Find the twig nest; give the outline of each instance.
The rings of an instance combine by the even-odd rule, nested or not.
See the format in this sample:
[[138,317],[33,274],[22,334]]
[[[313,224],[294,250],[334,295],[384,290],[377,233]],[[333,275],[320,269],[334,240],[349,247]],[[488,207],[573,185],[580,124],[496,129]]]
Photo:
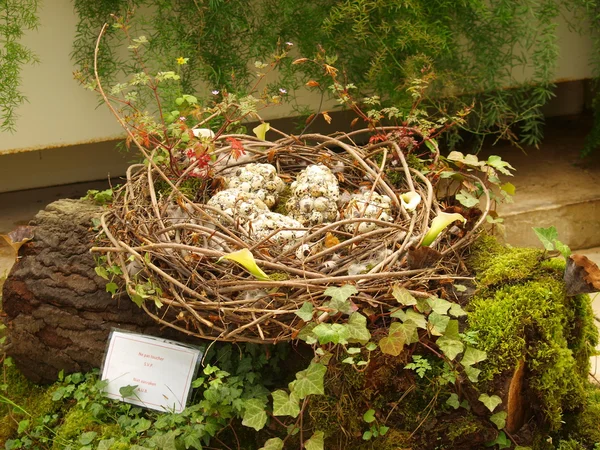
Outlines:
[[330,169],[322,164],[311,165],[299,173],[296,179],[291,186],[292,194],[287,203],[286,206],[290,216],[297,220],[305,226],[310,226],[319,224],[325,222],[333,222],[339,218],[337,202],[339,198],[339,187],[337,179]]
[[207,205],[213,207],[234,218],[242,221],[246,221],[262,213],[269,211],[269,207],[259,198],[258,194],[251,192],[247,192],[237,188],[231,188],[219,192],[207,201]]
[[[366,191],[352,196],[352,197],[343,211],[343,216],[345,219],[354,218],[367,218],[376,219],[389,222],[393,222],[393,218],[391,208],[391,199],[386,195],[381,195],[376,192]],[[379,226],[372,222],[355,222],[344,226],[345,230],[352,233],[356,232],[359,234],[365,233],[375,229]]]
[[274,212],[269,211],[260,214],[246,222],[242,225],[250,236],[256,241],[267,239],[280,246],[285,246],[289,244],[293,244],[307,233],[300,222],[290,217]]
[[246,192],[254,193],[269,208],[276,204],[280,192],[285,188],[285,184],[281,178],[277,175],[276,169],[272,164],[252,163],[236,169],[233,173],[226,177],[225,182],[227,188],[234,188]]

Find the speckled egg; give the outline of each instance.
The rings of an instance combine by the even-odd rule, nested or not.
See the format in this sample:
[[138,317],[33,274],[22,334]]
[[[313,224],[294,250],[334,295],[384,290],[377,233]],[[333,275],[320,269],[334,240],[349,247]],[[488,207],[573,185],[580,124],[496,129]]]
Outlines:
[[[256,242],[267,238],[274,243],[281,246],[285,246],[293,243],[304,236],[307,232],[303,228],[302,224],[290,217],[274,212],[264,212],[249,220],[243,225],[247,232]],[[275,231],[276,233],[270,236]]]
[[325,222],[335,221],[339,216],[337,201],[339,198],[339,187],[337,179],[330,169],[321,164],[309,166],[299,174],[291,186],[292,194],[286,204],[289,216],[297,220],[306,226],[310,226]]
[[276,203],[280,192],[284,189],[285,185],[282,179],[278,177],[275,167],[269,164],[251,163],[233,170],[225,179],[226,188],[235,188],[245,192],[252,192],[270,208]]
[[[354,195],[350,200],[343,210],[343,216],[345,219],[354,218],[371,218],[389,222],[393,221],[391,209],[391,200],[388,196],[379,194],[375,192],[368,191]],[[359,222],[346,225],[343,227],[350,233],[358,232],[359,234],[368,232],[378,228],[377,224],[370,222]]]
[[234,218],[243,222],[264,212],[269,212],[268,206],[261,200],[257,194],[250,192],[246,192],[236,188],[231,188],[219,192],[207,201],[207,205],[216,208]]

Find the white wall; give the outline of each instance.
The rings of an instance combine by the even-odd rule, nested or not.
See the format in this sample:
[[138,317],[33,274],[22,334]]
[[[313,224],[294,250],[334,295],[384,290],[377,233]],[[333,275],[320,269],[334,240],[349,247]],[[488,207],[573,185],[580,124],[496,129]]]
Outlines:
[[[70,183],[77,181],[106,178],[108,172],[117,175],[122,173],[125,166],[123,157],[113,153],[114,144],[97,144],[116,139],[124,134],[104,104],[100,106],[95,94],[85,90],[73,78],[72,73],[74,69],[70,56],[77,20],[74,13],[71,0],[47,0],[40,3],[40,28],[29,33],[22,42],[37,54],[41,61],[38,65],[23,67],[22,89],[29,101],[18,109],[17,131],[13,134],[0,132],[0,192],[36,187]],[[591,50],[591,40],[568,30],[567,23],[561,23],[558,30],[561,50],[559,64],[556,76],[557,80],[574,80],[588,78],[592,75],[588,63]],[[284,117],[290,113],[290,109],[282,108],[269,111],[265,118]],[[17,157],[14,153],[36,151],[27,157]],[[318,97],[307,100],[318,104]],[[44,170],[33,172],[33,167],[39,167]]]

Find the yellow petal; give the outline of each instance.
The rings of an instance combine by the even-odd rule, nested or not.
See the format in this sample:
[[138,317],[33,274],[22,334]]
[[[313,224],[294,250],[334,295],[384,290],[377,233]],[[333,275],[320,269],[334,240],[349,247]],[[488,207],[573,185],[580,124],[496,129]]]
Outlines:
[[263,122],[253,129],[254,134],[261,140],[265,140],[266,134],[266,133],[270,128],[270,124],[266,122]]
[[219,262],[224,259],[230,260],[235,262],[239,264],[251,274],[258,279],[263,281],[270,280],[270,277],[259,268],[252,254],[247,247],[242,249],[228,254],[221,257],[217,262]]

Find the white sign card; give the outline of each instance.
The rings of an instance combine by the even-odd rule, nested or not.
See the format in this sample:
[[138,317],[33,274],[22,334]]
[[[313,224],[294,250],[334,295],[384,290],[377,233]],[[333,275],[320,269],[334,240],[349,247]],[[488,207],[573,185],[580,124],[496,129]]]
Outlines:
[[[202,353],[199,349],[182,345],[176,342],[134,333],[118,331],[113,331],[110,337],[102,372],[102,379],[109,382],[105,390],[108,397],[156,410],[179,413],[185,408],[198,361]],[[132,396],[123,398],[119,391],[121,387],[136,386]]]

